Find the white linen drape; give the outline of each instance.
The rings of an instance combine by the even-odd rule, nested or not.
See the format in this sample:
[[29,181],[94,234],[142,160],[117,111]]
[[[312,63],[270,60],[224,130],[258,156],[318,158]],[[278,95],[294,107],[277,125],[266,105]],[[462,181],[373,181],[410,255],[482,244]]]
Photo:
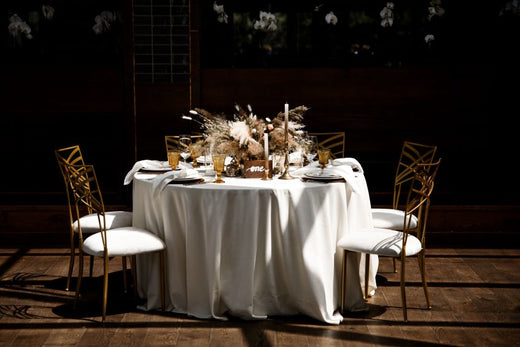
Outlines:
[[[361,173],[353,173],[357,187],[354,193],[348,184],[303,182],[298,179],[265,181],[256,179],[226,178],[226,184],[168,185],[157,196],[153,196],[152,181],[139,178],[139,174],[135,174],[133,197],[134,226],[144,227],[162,237],[167,245],[166,258],[166,304],[168,310],[203,318],[226,319],[227,314],[247,319],[262,319],[270,315],[304,314],[331,324],[339,324],[343,319],[337,310],[339,306],[341,258],[342,252],[337,246],[337,240],[352,227],[367,226],[371,223],[370,204],[365,178]],[[160,308],[159,290],[156,286],[157,260],[152,255],[138,256],[138,294],[148,300],[140,307],[146,310]],[[360,266],[360,258],[354,257],[349,260],[346,308],[350,310],[366,309],[361,290],[364,266]],[[377,257],[371,267],[371,288],[375,290],[375,273],[377,269]]]

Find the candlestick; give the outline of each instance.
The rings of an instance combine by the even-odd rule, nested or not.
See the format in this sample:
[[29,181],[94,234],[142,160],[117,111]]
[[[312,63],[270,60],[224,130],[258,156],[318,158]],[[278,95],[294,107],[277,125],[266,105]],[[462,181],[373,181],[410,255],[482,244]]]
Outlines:
[[289,107],[288,103],[285,103],[285,111],[284,109],[285,115],[285,155],[284,170],[283,174],[278,178],[280,179],[294,179],[294,177],[289,174],[289,148],[288,129],[289,111]]
[[268,134],[266,131],[264,134],[264,153],[265,157],[264,172],[263,180],[268,180],[272,179],[270,177],[269,158],[269,154],[268,139]]

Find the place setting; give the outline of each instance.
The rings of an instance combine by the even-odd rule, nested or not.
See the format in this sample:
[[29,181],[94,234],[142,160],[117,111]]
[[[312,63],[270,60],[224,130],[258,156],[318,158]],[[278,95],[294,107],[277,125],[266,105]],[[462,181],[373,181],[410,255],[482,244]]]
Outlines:
[[[168,161],[170,166],[170,170],[154,178],[153,179],[153,195],[157,195],[161,191],[169,184],[175,184],[188,185],[206,183],[217,183],[215,184],[225,183],[222,176],[226,166],[231,161],[230,157],[225,154],[217,153],[216,152],[209,155],[209,151],[198,145],[192,142],[188,135],[181,135],[178,148],[174,149],[168,150]],[[191,158],[190,162],[187,161]]]
[[135,176],[135,175],[139,173],[141,178],[152,178],[158,175],[163,174],[172,170],[171,166],[169,161],[164,161],[144,159],[136,162],[126,175],[124,179],[124,185],[127,185],[131,183]]
[[[326,149],[315,149],[318,157],[317,167],[312,160],[315,156],[311,148],[310,153],[307,157],[310,162],[311,163],[307,166],[307,170],[300,177],[302,181],[315,181],[324,183],[337,182],[346,182],[342,176],[327,169],[330,159],[330,150]],[[311,168],[309,169],[309,165]]]

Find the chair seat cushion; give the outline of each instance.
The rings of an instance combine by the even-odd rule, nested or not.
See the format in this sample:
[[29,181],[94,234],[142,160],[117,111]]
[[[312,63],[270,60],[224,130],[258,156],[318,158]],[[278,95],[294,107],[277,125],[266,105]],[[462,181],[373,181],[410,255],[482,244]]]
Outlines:
[[[106,226],[107,230],[112,229],[123,227],[127,227],[132,226],[132,212],[126,211],[110,211],[105,213]],[[98,219],[98,215],[94,213],[80,217],[80,222],[83,233],[91,234],[100,231],[99,223]],[[78,224],[75,220],[73,227],[75,232],[79,231],[78,230]]]
[[[372,208],[372,216],[373,224],[374,228],[380,228],[398,230],[403,230],[404,226],[404,219],[405,211],[401,210],[382,208]],[[412,215],[410,228],[415,229],[417,226],[417,217],[414,215]]]
[[[362,253],[368,253],[383,256],[390,256],[395,257],[400,255],[402,248],[403,232],[389,229],[378,229],[374,228],[350,232],[346,233],[338,242],[338,246],[347,250]],[[419,239],[412,235],[408,235],[406,247],[406,255],[409,256],[418,254],[423,249]]]
[[[107,230],[107,240],[108,256],[127,256],[159,251],[165,249],[165,243],[156,235],[144,229],[133,227],[124,227],[120,228]],[[100,231],[86,238],[83,244],[83,251],[89,255],[98,256],[103,256],[104,250]]]

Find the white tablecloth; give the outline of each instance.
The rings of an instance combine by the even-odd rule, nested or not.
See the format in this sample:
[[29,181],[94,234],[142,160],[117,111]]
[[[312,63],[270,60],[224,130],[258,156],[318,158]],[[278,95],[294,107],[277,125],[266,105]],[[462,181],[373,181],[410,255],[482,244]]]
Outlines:
[[[303,182],[299,179],[287,180],[262,180],[224,177],[225,184],[206,183],[188,185],[170,184],[153,197],[151,176],[137,173],[133,181],[133,225],[151,230],[166,241],[166,310],[203,318],[226,319],[227,315],[250,319],[263,319],[270,315],[304,314],[331,324],[339,324],[343,319],[339,312],[342,250],[337,247],[337,240],[352,227],[371,225],[370,202],[365,177],[360,173],[353,174],[358,185],[356,193],[345,183]],[[161,308],[158,282],[158,258],[153,255],[142,255],[137,258],[138,294],[147,301],[141,308],[147,310]],[[366,309],[361,290],[364,266],[355,255],[348,261],[346,309],[353,311]],[[375,290],[375,274],[378,266],[376,257],[372,263],[369,285]]]

